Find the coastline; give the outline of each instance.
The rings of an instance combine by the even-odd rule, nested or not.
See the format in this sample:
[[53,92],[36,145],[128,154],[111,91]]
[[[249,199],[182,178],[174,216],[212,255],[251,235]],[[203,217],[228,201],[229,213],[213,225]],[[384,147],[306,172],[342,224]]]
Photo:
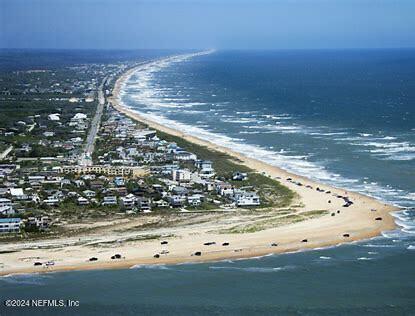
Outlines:
[[[275,178],[280,178],[281,183],[298,194],[300,202],[305,206],[300,209],[307,211],[326,209],[330,211],[341,210],[341,214],[334,216],[327,215],[293,224],[267,229],[252,233],[238,234],[223,234],[213,233],[208,229],[197,231],[197,226],[171,229],[166,230],[173,233],[175,237],[168,237],[170,254],[157,259],[152,257],[156,249],[160,249],[160,239],[122,245],[115,249],[110,246],[99,250],[99,262],[86,262],[86,258],[91,255],[90,250],[76,245],[61,248],[58,252],[53,249],[44,250],[23,248],[20,252],[1,255],[17,262],[19,257],[35,257],[40,255],[46,259],[56,259],[58,264],[47,269],[19,264],[14,268],[0,268],[0,276],[18,273],[49,272],[98,269],[129,268],[135,265],[168,264],[215,261],[230,259],[241,259],[338,245],[343,243],[363,240],[378,236],[384,231],[396,228],[394,218],[390,213],[399,209],[397,207],[383,203],[373,198],[355,192],[347,191],[347,196],[355,203],[346,209],[342,208],[343,200],[334,198],[331,204],[327,205],[327,195],[305,187],[309,185],[343,195],[345,190],[320,183],[252,158],[248,158],[240,153],[149,120],[121,104],[119,100],[122,85],[141,65],[127,71],[116,81],[110,101],[115,109],[133,119],[165,133],[180,137],[188,141],[231,156],[250,168]],[[121,252],[126,259],[112,261],[108,258],[115,252]],[[218,245],[206,247],[203,243],[210,240],[216,241]],[[302,182],[303,186],[299,187],[286,179],[289,178]],[[224,248],[219,244],[224,241],[229,242],[231,247]],[[202,257],[191,256],[194,251],[202,251]],[[270,247],[271,242],[278,242],[278,247]],[[382,217],[382,221],[374,221],[378,217]],[[347,233],[351,236],[346,238],[342,235]],[[307,239],[306,243],[301,241]]]

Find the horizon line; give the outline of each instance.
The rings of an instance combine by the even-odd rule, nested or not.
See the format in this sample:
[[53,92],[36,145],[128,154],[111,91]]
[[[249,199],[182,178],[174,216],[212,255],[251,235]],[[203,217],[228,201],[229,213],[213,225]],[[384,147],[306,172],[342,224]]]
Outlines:
[[155,51],[167,51],[171,50],[182,51],[202,51],[206,50],[225,51],[278,51],[321,50],[330,50],[334,51],[339,50],[396,50],[411,49],[415,49],[415,46],[404,46],[400,47],[346,47],[332,48],[328,47],[314,48],[251,48],[215,48],[211,47],[201,48],[55,48],[51,47],[47,48],[33,47],[0,47],[0,51],[5,50],[29,50],[38,51],[42,50],[67,51]]

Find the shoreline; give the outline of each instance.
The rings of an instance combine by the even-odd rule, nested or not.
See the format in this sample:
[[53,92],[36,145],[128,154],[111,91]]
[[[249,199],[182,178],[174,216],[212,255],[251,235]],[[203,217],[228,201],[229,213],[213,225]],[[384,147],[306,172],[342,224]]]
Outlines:
[[[308,211],[326,209],[330,211],[328,215],[302,221],[297,223],[265,229],[252,233],[225,234],[213,233],[209,223],[201,226],[205,231],[194,225],[166,229],[175,233],[173,237],[160,237],[170,242],[168,248],[170,254],[153,259],[154,249],[160,249],[160,239],[121,245],[116,247],[104,246],[93,251],[85,247],[72,245],[54,249],[31,249],[23,247],[15,253],[1,255],[19,264],[15,267],[0,268],[0,276],[18,274],[82,270],[91,270],[129,268],[138,265],[161,265],[195,263],[251,258],[269,255],[337,246],[341,244],[365,240],[378,236],[384,231],[391,230],[397,226],[391,213],[400,209],[359,193],[320,183],[271,165],[259,160],[247,157],[240,153],[168,127],[143,117],[119,102],[121,86],[132,74],[144,65],[140,65],[129,70],[119,77],[114,85],[113,94],[108,100],[116,110],[133,119],[165,133],[182,138],[192,143],[206,147],[211,150],[222,152],[240,161],[240,163],[258,172],[266,174],[279,181],[297,194],[302,205],[301,210]],[[28,258],[39,256],[46,259],[55,259],[57,264],[49,268],[25,267],[23,263],[18,261],[23,254]],[[331,196],[332,204],[327,204],[328,195],[306,187],[306,184],[342,195],[346,195],[355,203],[347,208],[342,208],[343,200]],[[122,253],[127,258],[116,261],[110,260],[109,256],[116,252]],[[86,262],[87,256],[93,255],[99,257],[99,262]],[[211,246],[203,246],[204,241],[216,241],[219,245]],[[303,186],[298,186],[286,180],[288,178],[302,182]],[[196,251],[202,251],[202,256],[198,257],[190,255]],[[230,247],[224,247],[219,244],[225,241],[230,242]],[[337,216],[330,216],[330,212],[341,210]],[[279,242],[277,247],[269,246],[273,242]],[[382,217],[381,221],[374,221],[378,217]],[[343,234],[351,234],[346,239]],[[19,248],[16,242],[15,247]]]

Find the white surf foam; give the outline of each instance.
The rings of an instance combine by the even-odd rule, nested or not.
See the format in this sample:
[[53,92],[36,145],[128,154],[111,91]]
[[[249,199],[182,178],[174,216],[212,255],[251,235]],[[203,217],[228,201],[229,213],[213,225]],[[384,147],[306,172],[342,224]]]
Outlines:
[[141,269],[158,270],[169,270],[170,268],[166,266],[161,264],[149,265],[142,265],[138,264],[133,266],[129,268],[132,269]]
[[[128,85],[124,82],[122,90],[133,88],[138,90],[133,92],[133,97],[144,107],[140,107],[140,111],[133,107],[129,107],[146,118],[225,147],[229,148],[257,159],[282,168],[297,174],[305,175],[312,179],[325,182],[329,184],[349,190],[354,190],[399,206],[408,206],[413,205],[415,193],[410,193],[390,187],[383,187],[373,182],[369,183],[335,174],[326,169],[323,162],[310,162],[308,156],[293,155],[284,151],[277,152],[252,144],[248,144],[242,139],[238,139],[206,130],[206,125],[194,126],[182,123],[166,118],[161,112],[151,113],[145,112],[141,109],[159,110],[169,108],[174,109],[182,107],[190,107],[202,105],[194,102],[186,105],[187,99],[177,102],[181,99],[169,98],[162,100],[159,93],[164,90],[152,82],[153,74],[175,63],[183,62],[189,59],[209,52],[205,52],[171,57],[152,62],[142,67],[130,77]],[[374,135],[370,133],[360,132],[352,136],[344,130],[331,130],[323,126],[316,128],[290,123],[295,118],[288,114],[258,114],[258,111],[236,111],[239,116],[221,115],[221,120],[225,122],[244,123],[258,123],[253,117],[260,117],[270,121],[269,123],[244,125],[245,130],[241,130],[238,134],[275,133],[299,133],[308,134],[314,137],[329,137],[341,143],[345,142],[353,144],[374,155],[378,155],[384,159],[412,159],[412,149],[415,156],[415,146],[408,142],[398,141],[395,136],[383,135]],[[410,231],[413,227],[405,227],[407,219],[401,225],[405,229]],[[120,94],[125,97],[125,91]],[[126,106],[121,96],[121,102]]]
[[271,267],[243,267],[223,266],[210,266],[209,269],[214,270],[241,271],[245,272],[264,273],[271,273],[283,271],[288,270],[292,270],[296,268],[295,266],[291,266]]

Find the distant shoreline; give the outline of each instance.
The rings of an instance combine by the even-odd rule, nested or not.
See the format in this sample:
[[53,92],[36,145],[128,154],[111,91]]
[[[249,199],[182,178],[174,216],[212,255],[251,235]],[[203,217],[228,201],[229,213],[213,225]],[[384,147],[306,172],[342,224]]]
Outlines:
[[[48,272],[100,269],[130,268],[136,265],[175,264],[195,262],[202,262],[249,258],[332,246],[367,239],[378,236],[384,231],[397,228],[391,212],[399,210],[396,206],[389,205],[368,196],[320,183],[252,158],[247,157],[230,149],[187,134],[142,117],[141,115],[126,107],[120,101],[120,93],[123,85],[133,73],[145,65],[141,65],[127,71],[116,81],[110,101],[114,108],[132,119],[143,123],[159,131],[182,138],[189,142],[206,147],[212,150],[222,152],[239,160],[243,164],[254,170],[268,175],[298,194],[302,210],[309,211],[327,209],[330,214],[287,225],[270,228],[251,233],[221,234],[214,232],[205,226],[186,226],[169,228],[175,236],[168,238],[170,255],[153,258],[155,251],[160,248],[160,240],[150,240],[136,244],[130,243],[121,244],[115,248],[108,246],[101,246],[94,251],[86,247],[72,245],[54,249],[31,249],[25,248],[12,254],[3,254],[5,262],[15,262],[17,267],[13,268],[9,265],[4,269],[0,269],[0,275],[7,275],[19,273]],[[31,257],[41,255],[49,260],[57,258],[57,264],[47,269],[32,267],[28,267],[21,262],[21,257]],[[331,194],[346,195],[354,204],[346,208],[342,207],[344,200]],[[124,254],[126,259],[115,261],[108,258],[115,251]],[[87,262],[86,258],[99,253],[99,262]],[[202,245],[207,241],[216,241],[217,245],[208,247]],[[325,191],[331,191],[330,195],[315,190],[316,186]],[[202,251],[202,256],[190,256],[196,251]],[[229,247],[220,246],[223,241],[229,242]],[[301,187],[286,178],[301,182]],[[75,254],[72,258],[66,253],[71,251]],[[271,246],[272,242],[277,242],[279,246]],[[330,216],[334,211],[336,216]],[[328,204],[329,196],[332,201]]]

